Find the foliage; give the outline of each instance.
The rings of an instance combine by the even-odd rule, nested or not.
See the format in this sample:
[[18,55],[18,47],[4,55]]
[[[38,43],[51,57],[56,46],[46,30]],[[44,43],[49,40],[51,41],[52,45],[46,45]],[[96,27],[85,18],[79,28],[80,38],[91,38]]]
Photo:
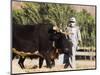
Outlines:
[[77,17],[76,15],[78,23],[81,29],[81,32],[82,40],[84,40],[83,43],[84,46],[95,46],[96,40],[96,30],[95,17],[92,16],[88,13],[87,12],[84,8],[81,12],[77,13]]

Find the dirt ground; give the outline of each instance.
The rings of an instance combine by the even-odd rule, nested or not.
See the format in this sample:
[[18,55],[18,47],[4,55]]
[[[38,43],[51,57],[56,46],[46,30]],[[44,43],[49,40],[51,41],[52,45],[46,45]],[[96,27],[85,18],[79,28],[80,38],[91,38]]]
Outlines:
[[[46,68],[45,60],[43,66],[40,70],[38,67],[38,59],[33,60],[27,59],[25,60],[24,65],[25,65],[25,69],[21,69],[19,65],[18,64],[18,60],[20,59],[14,59],[12,62],[12,72],[13,74],[18,73],[29,73],[33,72],[31,73],[38,72],[44,72],[57,71],[62,71],[66,70],[66,71],[70,70],[74,70],[73,69],[69,67],[65,69],[64,70],[64,65],[58,62],[58,60],[56,60],[56,64],[55,67],[51,68],[52,69]],[[95,61],[85,60],[77,60],[76,63],[76,69],[75,70],[89,69],[95,69],[96,68]]]

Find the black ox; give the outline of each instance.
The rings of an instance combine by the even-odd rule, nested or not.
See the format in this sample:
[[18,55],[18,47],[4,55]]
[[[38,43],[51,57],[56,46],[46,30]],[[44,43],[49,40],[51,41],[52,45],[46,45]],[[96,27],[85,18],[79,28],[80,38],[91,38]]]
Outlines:
[[[15,54],[20,55],[20,59],[18,63],[21,67],[22,68],[24,68],[23,61],[24,63],[25,57],[30,57],[31,59],[35,57],[33,56],[38,56],[39,58],[39,68],[41,68],[43,63],[44,58],[45,59],[47,64],[47,67],[51,68],[53,63],[54,66],[55,64],[54,59],[59,56],[56,56],[60,53],[66,53],[70,55],[71,55],[71,53],[70,49],[71,45],[67,43],[69,43],[69,42],[66,38],[64,34],[60,32],[58,32],[54,30],[53,29],[53,25],[39,24],[35,25],[25,25],[27,26],[15,25],[13,27],[13,35],[12,48],[14,48],[17,50],[13,50],[13,54],[12,57],[13,59]],[[24,53],[24,57],[23,59],[23,55]]]

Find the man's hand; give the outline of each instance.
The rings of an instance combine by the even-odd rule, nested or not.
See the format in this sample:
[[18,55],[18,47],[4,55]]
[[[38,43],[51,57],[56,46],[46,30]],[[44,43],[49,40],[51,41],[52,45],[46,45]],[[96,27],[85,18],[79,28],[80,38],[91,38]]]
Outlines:
[[81,47],[82,45],[82,41],[80,40],[79,39],[78,43]]

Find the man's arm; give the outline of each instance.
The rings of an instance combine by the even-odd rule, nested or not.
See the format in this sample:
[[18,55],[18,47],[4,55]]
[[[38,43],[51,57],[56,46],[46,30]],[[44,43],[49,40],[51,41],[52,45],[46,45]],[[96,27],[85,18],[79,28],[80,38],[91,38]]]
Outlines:
[[61,33],[64,33],[66,35],[74,34],[71,32],[69,27],[66,28],[65,28],[64,32]]
[[79,27],[78,28],[78,40],[81,41],[83,41],[81,39],[81,35]]
[[82,45],[82,42],[81,35],[79,27],[78,28],[78,44]]

